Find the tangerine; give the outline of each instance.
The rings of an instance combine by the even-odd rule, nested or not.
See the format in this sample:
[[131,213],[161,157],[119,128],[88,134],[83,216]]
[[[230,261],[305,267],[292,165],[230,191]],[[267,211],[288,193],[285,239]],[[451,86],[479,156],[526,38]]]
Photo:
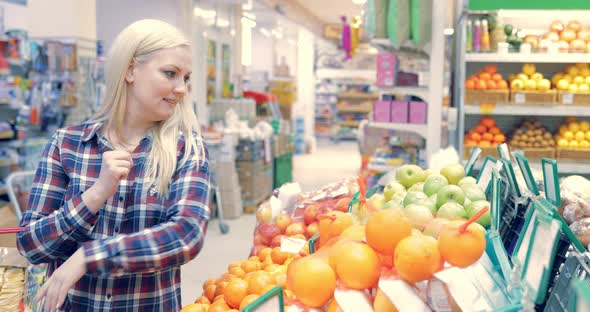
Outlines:
[[277,285],[283,287],[281,288],[286,288],[287,282],[287,277],[286,272],[278,271],[274,271],[276,272],[271,273],[271,275],[273,283]]
[[265,265],[264,271],[269,272],[271,272],[278,271],[280,267],[280,265],[272,263],[270,264],[266,266]]
[[496,81],[492,80],[487,80],[486,82],[486,86],[487,90],[493,90],[497,89],[497,85]]
[[270,256],[272,249],[273,248],[268,247],[264,247],[263,250],[262,248],[258,254],[259,259],[262,259],[263,261]]
[[230,273],[238,278],[243,278],[245,276],[246,272],[240,267],[232,267],[231,269],[230,267],[229,273]]
[[342,237],[346,237],[355,240],[362,241],[365,237],[365,226],[363,225],[354,225],[350,227],[349,227],[342,232],[340,236]]
[[497,127],[494,126],[489,129],[489,133],[493,135],[501,134],[501,130]]
[[239,260],[241,261],[236,261],[229,264],[228,267],[228,271],[233,267],[241,267],[242,263],[246,261],[247,260]]
[[214,298],[213,302],[219,301],[222,300],[225,302],[225,299],[223,294],[221,295],[219,295]]
[[491,79],[491,74],[486,72],[484,72],[479,74],[479,79],[485,81],[487,81]]
[[502,75],[498,74],[499,73],[494,73],[492,76],[492,80],[496,82],[499,82],[503,80]]
[[507,90],[508,88],[508,84],[505,80],[501,80],[497,82],[497,86],[499,90]]
[[489,64],[485,66],[483,71],[490,74],[491,75],[497,73],[497,66],[490,64]]
[[482,135],[482,139],[485,141],[493,141],[494,136],[490,133],[485,133]]
[[378,252],[387,255],[393,255],[395,248],[400,240],[410,235],[411,235],[412,225],[404,214],[400,210],[388,209],[384,209],[375,213],[369,218],[365,227],[365,234],[368,245]]
[[483,135],[487,130],[486,126],[485,126],[481,124],[480,125],[476,125],[473,129],[474,133],[475,132]]
[[439,268],[441,263],[441,257],[438,246],[438,242],[433,237],[424,235],[413,235],[402,240],[398,245],[395,251],[394,262],[394,266],[401,278],[410,283],[417,283],[417,282],[430,279]]
[[229,283],[230,282],[225,281],[218,283],[216,286],[215,292],[214,296],[216,297],[220,295],[223,295],[225,289]]
[[264,294],[263,290],[264,290],[266,286],[272,284],[271,276],[267,273],[262,271],[260,273],[253,276],[248,280],[248,294],[255,294],[260,295]]
[[366,244],[358,242],[349,242],[342,245],[334,255],[335,270],[338,277],[346,287],[360,290],[376,286],[380,276],[380,268],[381,262],[377,253]]
[[261,296],[254,294],[250,294],[252,295],[247,295],[241,302],[239,307],[240,311],[242,310],[260,297]]
[[211,303],[215,297],[216,287],[218,287],[214,284],[207,286],[203,293],[203,297],[204,295]]
[[205,296],[202,296],[200,297],[196,300],[195,301],[194,303],[209,304],[212,302]]
[[319,244],[320,248],[324,246],[329,240],[340,235],[344,230],[354,224],[352,217],[350,214],[339,211],[332,211],[322,215],[318,216],[319,222]]
[[248,273],[253,272],[259,270],[259,262],[251,261],[252,260],[247,260],[241,264],[241,268],[243,269],[245,273]]
[[481,134],[477,132],[473,132],[472,134],[471,132],[470,139],[476,142],[479,142],[481,139]]
[[236,279],[229,283],[224,290],[224,297],[226,302],[230,307],[235,308],[239,308],[240,304],[244,298],[248,295],[248,286],[249,286],[247,282],[241,279]]
[[487,116],[480,118],[480,124],[484,126],[484,127],[491,128],[495,126],[496,126],[496,122],[494,118]]
[[283,264],[289,258],[289,254],[281,251],[280,247],[277,247],[273,248],[270,255],[273,263],[278,264]]
[[184,307],[179,311],[182,312],[207,312],[208,308],[208,305],[199,303],[193,303]]
[[294,296],[307,306],[317,308],[322,306],[328,302],[333,296],[336,286],[336,275],[330,266],[323,260],[313,256],[308,256],[294,261],[289,265],[287,275],[287,284],[289,289],[293,292]]
[[379,289],[378,289],[374,299],[373,306],[374,312],[396,312],[398,311],[394,305],[384,293]]
[[474,90],[475,88],[475,81],[471,79],[469,79],[465,81],[465,89],[470,90]]
[[219,301],[213,302],[210,306],[207,312],[224,312],[231,309],[224,300],[219,300]]
[[482,147],[490,147],[492,146],[491,142],[486,140],[483,140],[479,142],[479,146]]
[[217,278],[211,278],[207,280],[206,280],[204,284],[203,285],[203,290],[205,290],[208,286],[212,285],[216,285],[218,280]]
[[[450,264],[459,267],[466,267],[472,264],[478,260],[484,252],[486,244],[485,237],[485,230],[478,223],[472,223],[468,225],[465,232],[461,232],[460,227],[466,222],[462,220],[448,222],[442,229],[439,236],[439,247],[441,256]],[[482,211],[488,209],[482,209]]]

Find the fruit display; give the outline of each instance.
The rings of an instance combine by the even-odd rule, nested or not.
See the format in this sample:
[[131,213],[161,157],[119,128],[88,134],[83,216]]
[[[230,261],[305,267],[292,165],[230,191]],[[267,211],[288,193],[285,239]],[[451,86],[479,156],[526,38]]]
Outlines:
[[552,134],[550,133],[536,117],[529,117],[522,120],[522,121],[512,132],[509,143],[511,147],[520,148],[554,148],[556,144]]
[[559,148],[589,149],[590,149],[590,122],[586,121],[579,121],[574,117],[569,117],[564,120],[564,123],[560,126],[558,131],[555,136],[555,140]]
[[495,119],[488,116],[486,116],[481,118],[479,123],[471,129],[468,132],[465,136],[464,141],[466,146],[493,147],[494,147],[498,144],[506,143],[506,137],[500,128],[498,128]]
[[[281,286],[284,291],[284,307],[286,311],[343,311],[340,304],[350,304],[341,296],[354,297],[358,304],[365,304],[361,311],[397,311],[395,296],[406,297],[408,293],[389,290],[381,283],[396,282],[406,285],[409,293],[426,306],[444,302],[449,306],[453,300],[449,294],[435,296],[428,288],[432,287],[430,281],[440,281],[434,276],[437,272],[456,268],[466,268],[479,260],[486,248],[485,228],[490,226],[489,202],[474,178],[466,177],[463,166],[454,163],[439,170],[426,170],[414,165],[404,165],[398,168],[394,180],[385,186],[382,193],[378,192],[367,199],[364,181],[358,180],[359,196],[353,199],[351,213],[342,211],[335,207],[322,209],[315,200],[314,205],[306,201],[307,220],[297,224],[296,215],[290,215],[291,220],[281,214],[258,226],[256,234],[265,240],[286,235],[290,225],[296,224],[309,225],[316,224],[319,238],[315,240],[315,252],[309,253],[305,244],[293,249],[290,240],[283,237],[278,247],[265,247],[260,243],[251,257],[229,264],[227,272],[220,277],[207,280],[203,285],[203,293],[194,303],[184,307],[182,312],[207,311],[239,311],[274,287]],[[307,238],[309,234],[297,233],[294,237]],[[300,206],[301,202],[294,202],[293,207]],[[426,288],[419,290],[418,283]]]
[[526,90],[531,91],[547,91],[551,89],[551,81],[544,77],[542,73],[537,72],[535,64],[527,64],[529,63],[523,65],[520,73],[516,74],[512,74],[509,76],[510,84],[510,89],[514,91]]
[[562,91],[566,91],[574,93],[579,92],[590,92],[590,69],[589,64],[585,63],[578,63],[578,64],[567,66],[563,72],[557,73],[552,77],[552,83],[558,90]]
[[465,84],[465,88],[468,90],[508,90],[508,84],[502,75],[497,72],[497,67],[494,65],[486,65],[484,69],[471,76],[466,79]]

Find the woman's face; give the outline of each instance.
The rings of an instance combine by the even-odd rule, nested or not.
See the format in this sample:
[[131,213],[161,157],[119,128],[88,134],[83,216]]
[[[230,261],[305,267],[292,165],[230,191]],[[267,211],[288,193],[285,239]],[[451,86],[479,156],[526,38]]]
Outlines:
[[152,123],[166,120],[172,116],[176,108],[188,91],[192,64],[190,49],[184,45],[179,47],[164,49],[153,52],[140,62],[135,61],[128,71],[126,76],[126,80],[128,84],[128,114],[145,122]]

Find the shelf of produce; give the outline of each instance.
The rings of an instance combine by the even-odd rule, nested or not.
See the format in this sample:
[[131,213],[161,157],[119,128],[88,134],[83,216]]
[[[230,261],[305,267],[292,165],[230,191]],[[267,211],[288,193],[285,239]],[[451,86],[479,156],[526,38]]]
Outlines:
[[523,53],[465,53],[465,60],[468,62],[497,63],[590,63],[590,53],[556,53],[552,54],[548,53],[529,53],[531,54]]
[[355,128],[359,126],[360,122],[361,121],[353,120],[349,120],[347,121],[342,121],[341,120],[340,125],[347,127],[353,127]]
[[346,92],[337,93],[339,98],[356,99],[361,99],[365,100],[369,99],[369,100],[378,98],[378,95],[374,94],[366,93],[354,93]]
[[421,98],[426,101],[427,101],[429,93],[429,89],[425,87],[408,87],[398,86],[396,87],[380,87],[379,89],[380,93],[404,94],[417,96]]
[[[590,162],[584,163],[582,161],[578,162],[559,160],[557,160],[558,166],[558,170],[559,174],[573,174],[586,175],[590,175]],[[530,160],[530,164],[531,168],[536,168],[534,169],[542,170],[542,166],[540,161],[536,160]],[[475,168],[479,170],[484,162],[480,160],[476,163]]]
[[560,106],[531,106],[511,105],[505,104],[503,105],[497,105],[492,108],[486,108],[483,112],[480,106],[466,105],[464,107],[464,111],[466,115],[502,115],[525,116],[573,116],[586,117],[590,116],[590,107]]
[[408,124],[396,123],[374,122],[368,122],[369,127],[385,129],[414,132],[418,134],[424,138],[427,138],[427,134],[428,130],[427,125],[423,124]]

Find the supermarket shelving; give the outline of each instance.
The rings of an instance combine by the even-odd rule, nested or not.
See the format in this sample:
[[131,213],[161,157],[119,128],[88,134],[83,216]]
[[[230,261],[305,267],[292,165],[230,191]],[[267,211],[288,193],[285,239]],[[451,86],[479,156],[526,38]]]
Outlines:
[[475,63],[479,62],[486,63],[590,63],[590,53],[465,53],[465,61]]
[[387,87],[379,88],[380,93],[397,94],[403,94],[417,96],[421,98],[426,101],[427,101],[429,94],[429,89],[425,87],[406,87],[401,86],[397,87]]
[[376,122],[372,121],[368,123],[369,127],[385,129],[403,131],[413,132],[418,134],[424,138],[428,138],[428,125],[418,124],[392,123]]
[[464,113],[467,115],[502,115],[525,116],[529,116],[533,115],[538,116],[569,116],[590,117],[590,107],[585,107],[573,106],[569,107],[565,106],[529,106],[511,105],[507,103],[505,104],[499,104],[494,107],[491,112],[489,111],[482,112],[479,106],[468,105],[464,106]]

